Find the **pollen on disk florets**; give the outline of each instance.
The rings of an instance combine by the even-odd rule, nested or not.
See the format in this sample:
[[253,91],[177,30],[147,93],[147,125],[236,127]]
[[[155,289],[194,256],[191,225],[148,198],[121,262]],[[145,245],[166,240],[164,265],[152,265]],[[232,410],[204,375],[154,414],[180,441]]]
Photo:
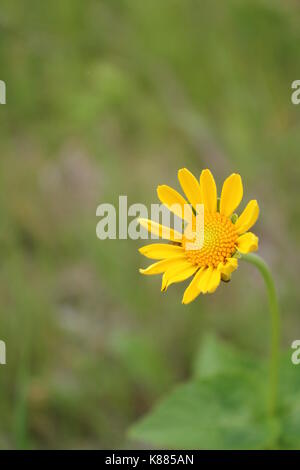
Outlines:
[[183,241],[183,246],[185,250],[187,259],[194,265],[201,267],[211,266],[215,268],[219,265],[220,262],[224,262],[227,258],[231,257],[236,250],[236,243],[238,236],[234,225],[229,218],[217,212],[212,214],[205,211],[204,220],[204,241],[203,246],[199,249],[192,249],[189,241],[184,236]]

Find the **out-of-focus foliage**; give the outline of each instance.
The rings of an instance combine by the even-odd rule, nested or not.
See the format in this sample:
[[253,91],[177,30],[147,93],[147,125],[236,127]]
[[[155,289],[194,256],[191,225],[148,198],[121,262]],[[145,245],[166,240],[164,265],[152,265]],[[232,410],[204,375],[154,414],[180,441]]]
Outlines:
[[147,441],[157,446],[168,446],[168,448],[241,449],[257,449],[269,448],[277,436],[277,423],[269,419],[265,411],[267,382],[256,366],[257,362],[253,362],[228,346],[221,344],[213,337],[204,338],[203,345],[197,358],[194,380],[180,386],[145,418],[132,429],[131,434],[139,440]]
[[[258,198],[262,213],[255,230],[260,236],[260,250],[275,271],[284,320],[284,347],[300,335],[298,273],[300,108],[291,104],[291,81],[300,79],[299,30],[300,11],[297,2],[258,0],[201,1],[77,0],[13,2],[2,0],[0,16],[0,78],[7,84],[7,104],[0,106],[1,135],[0,180],[0,336],[7,344],[7,366],[0,366],[0,444],[1,448],[124,447],[137,444],[125,435],[129,426],[152,407],[153,403],[191,374],[191,365],[203,332],[211,330],[263,358],[268,352],[268,319],[262,282],[250,267],[243,265],[229,284],[224,285],[212,296],[202,297],[186,308],[180,302],[184,286],[173,286],[166,295],[160,293],[160,280],[140,278],[138,268],[145,262],[137,253],[139,241],[101,241],[96,238],[96,206],[102,202],[118,203],[118,194],[128,194],[128,202],[156,203],[155,187],[163,182],[175,186],[177,169],[186,166],[197,175],[205,167],[211,168],[219,184],[233,170],[243,174],[245,199]],[[293,429],[300,425],[294,415]]]
[[214,335],[205,336],[196,358],[193,377],[188,383],[180,385],[145,417],[132,427],[130,434],[139,441],[147,442],[155,446],[171,448],[199,449],[299,449],[300,444],[299,429],[299,407],[298,402],[300,382],[298,371],[287,354],[282,355],[279,370],[279,395],[275,415],[269,416],[269,378],[268,363],[253,358],[225,343],[220,342]]

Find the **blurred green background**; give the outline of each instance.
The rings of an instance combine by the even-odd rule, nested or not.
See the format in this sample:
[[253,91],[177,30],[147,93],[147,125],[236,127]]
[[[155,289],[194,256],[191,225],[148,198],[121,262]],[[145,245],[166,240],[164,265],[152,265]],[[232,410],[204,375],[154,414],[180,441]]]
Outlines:
[[185,166],[198,175],[203,168],[211,168],[219,185],[230,172],[241,172],[244,184],[244,202],[256,197],[262,210],[255,230],[260,238],[260,252],[273,268],[283,312],[283,347],[289,348],[292,341],[300,337],[299,296],[298,282],[300,108],[291,104],[291,83],[300,77],[300,10],[298,1],[232,0],[159,0],[77,0],[13,2],[2,0],[0,16],[0,78],[7,84],[7,104],[0,106],[1,137],[0,176],[0,338],[7,344],[7,365],[0,367],[0,448],[131,448],[138,445],[127,437],[127,428],[175,385],[189,377],[203,333],[210,331],[263,358],[268,352],[269,321],[265,293],[260,277],[252,267],[243,263],[230,284],[223,284],[214,295],[202,297],[189,306],[181,306],[184,285],[173,286],[166,295],[161,294],[159,277],[143,278],[137,270],[148,263],[136,252],[142,241],[101,241],[96,238],[96,207],[103,202],[117,203],[119,194],[128,194],[128,202],[156,203],[156,185],[164,183],[177,187],[177,170]]

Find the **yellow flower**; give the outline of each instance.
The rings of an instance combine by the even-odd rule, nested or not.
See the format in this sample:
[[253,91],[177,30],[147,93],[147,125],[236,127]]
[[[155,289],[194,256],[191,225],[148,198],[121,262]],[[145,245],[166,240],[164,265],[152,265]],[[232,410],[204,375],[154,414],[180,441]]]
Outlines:
[[[231,273],[238,268],[238,253],[248,253],[258,249],[258,237],[248,230],[255,224],[259,214],[259,207],[256,200],[251,200],[238,218],[234,213],[243,198],[243,187],[240,175],[234,173],[225,180],[219,202],[217,196],[217,189],[212,173],[207,169],[203,170],[200,177],[200,182],[185,168],[178,171],[178,178],[183,191],[191,206],[189,206],[187,200],[171,187],[164,185],[158,187],[157,191],[160,201],[173,212],[187,221],[192,221],[192,231],[189,223],[182,234],[174,230],[147,219],[139,219],[140,224],[150,232],[162,238],[170,240],[171,244],[153,244],[142,247],[139,251],[148,258],[159,261],[140,271],[144,275],[162,274],[162,292],[166,290],[171,284],[180,282],[194,276],[190,284],[185,291],[182,302],[186,304],[190,303],[201,293],[213,293],[221,282],[230,280]],[[204,238],[203,243],[197,247],[197,232],[195,235],[195,212],[201,203],[204,208]],[[192,249],[190,245],[191,239],[189,233],[194,234]]]

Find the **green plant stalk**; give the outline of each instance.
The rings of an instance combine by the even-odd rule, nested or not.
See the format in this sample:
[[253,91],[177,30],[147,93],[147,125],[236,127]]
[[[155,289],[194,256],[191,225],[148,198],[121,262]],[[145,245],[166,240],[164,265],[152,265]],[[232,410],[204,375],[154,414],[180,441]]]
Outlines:
[[270,356],[270,369],[269,400],[269,410],[270,416],[274,416],[277,410],[278,387],[279,371],[279,356],[280,334],[280,314],[275,286],[273,278],[269,268],[263,259],[254,254],[243,254],[242,259],[254,265],[260,272],[264,280],[267,290],[271,320],[271,333]]

